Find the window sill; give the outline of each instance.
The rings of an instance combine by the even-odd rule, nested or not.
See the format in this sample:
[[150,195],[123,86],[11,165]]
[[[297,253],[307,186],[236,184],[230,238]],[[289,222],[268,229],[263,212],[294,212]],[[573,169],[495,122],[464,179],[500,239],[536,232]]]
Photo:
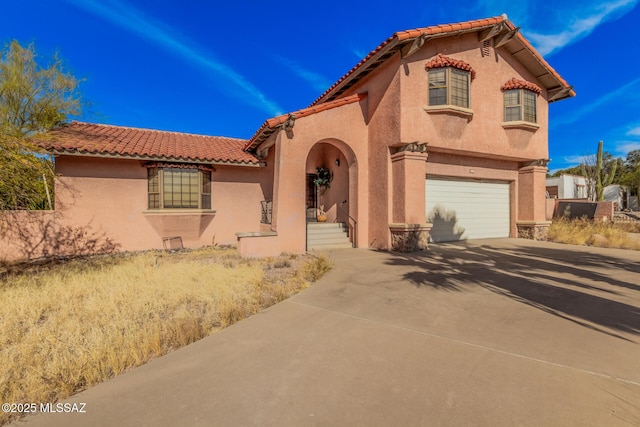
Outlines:
[[473,116],[473,109],[467,108],[451,105],[438,105],[436,106],[430,106],[424,107],[425,111],[430,114],[444,114],[455,115],[466,118],[470,120]]
[[541,126],[536,123],[529,122],[523,121],[512,121],[510,122],[504,122],[502,123],[502,127],[506,129],[521,129],[530,131],[534,132],[538,130]]
[[142,211],[142,215],[215,215],[216,211],[209,209],[151,209]]

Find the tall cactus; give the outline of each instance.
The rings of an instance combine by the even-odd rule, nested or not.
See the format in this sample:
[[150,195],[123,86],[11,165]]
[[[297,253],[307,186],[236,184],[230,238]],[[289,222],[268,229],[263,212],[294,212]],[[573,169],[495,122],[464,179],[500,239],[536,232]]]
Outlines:
[[604,170],[603,165],[603,142],[604,141],[600,140],[598,146],[595,175],[596,175],[596,201],[604,201],[604,187],[611,185],[615,176],[616,171],[617,167],[617,162],[615,161],[612,163],[611,170],[609,174]]

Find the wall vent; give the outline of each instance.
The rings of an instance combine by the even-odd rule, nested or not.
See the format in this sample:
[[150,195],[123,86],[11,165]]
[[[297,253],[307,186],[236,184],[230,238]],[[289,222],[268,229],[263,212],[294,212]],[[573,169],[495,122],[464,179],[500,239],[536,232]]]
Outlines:
[[490,54],[490,50],[491,44],[489,38],[488,40],[484,40],[482,43],[482,55],[483,57],[491,55]]

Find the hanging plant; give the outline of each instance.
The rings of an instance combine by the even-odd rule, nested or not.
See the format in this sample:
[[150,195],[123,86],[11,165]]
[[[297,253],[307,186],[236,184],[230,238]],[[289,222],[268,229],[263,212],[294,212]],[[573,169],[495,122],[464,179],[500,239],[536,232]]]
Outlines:
[[330,184],[333,179],[333,174],[328,168],[324,167],[316,167],[316,173],[317,177],[313,181],[317,188],[323,187],[325,189],[330,188]]

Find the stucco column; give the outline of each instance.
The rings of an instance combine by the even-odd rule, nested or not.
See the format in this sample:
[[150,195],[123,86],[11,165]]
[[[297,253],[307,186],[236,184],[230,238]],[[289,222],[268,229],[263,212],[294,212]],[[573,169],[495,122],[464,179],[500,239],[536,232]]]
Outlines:
[[426,151],[426,144],[414,144],[406,144],[397,152],[391,156],[393,185],[392,190],[392,214],[393,222],[389,224],[391,235],[392,249],[403,252],[408,252],[427,249],[428,235],[431,225],[426,223],[426,204],[425,193],[426,163],[428,155]]
[[517,221],[518,237],[536,240],[545,240],[549,226],[552,222],[546,220],[546,184],[547,160],[539,160],[526,165],[519,169],[518,186],[518,204]]

